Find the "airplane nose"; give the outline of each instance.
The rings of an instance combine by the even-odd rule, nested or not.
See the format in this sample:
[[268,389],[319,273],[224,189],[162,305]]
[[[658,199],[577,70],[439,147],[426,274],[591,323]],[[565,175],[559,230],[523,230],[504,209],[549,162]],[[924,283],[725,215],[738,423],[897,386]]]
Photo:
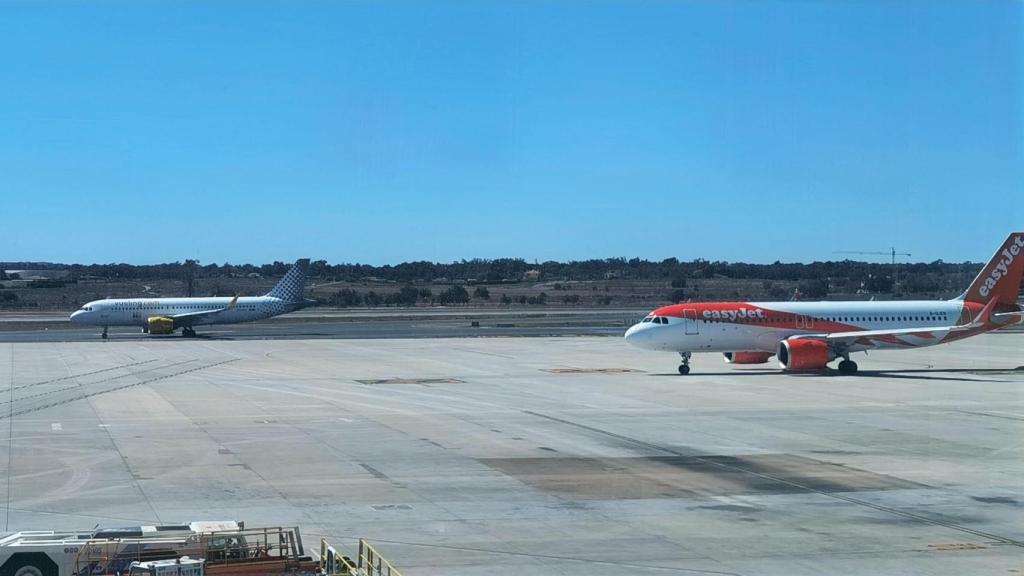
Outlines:
[[73,322],[77,322],[80,318],[83,313],[83,311],[79,310],[74,312],[69,316],[69,321]]
[[646,343],[649,339],[648,329],[647,331],[639,322],[630,327],[626,332],[624,336],[625,341],[632,345],[644,348]]

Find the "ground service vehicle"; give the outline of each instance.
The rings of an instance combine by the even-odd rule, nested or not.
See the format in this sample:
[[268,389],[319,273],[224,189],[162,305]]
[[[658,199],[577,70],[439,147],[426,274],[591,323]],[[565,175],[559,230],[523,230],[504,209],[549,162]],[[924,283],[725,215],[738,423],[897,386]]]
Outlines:
[[221,576],[263,576],[279,574],[292,574],[315,571],[316,563],[304,553],[300,532],[297,527],[247,528],[240,522],[226,521],[105,529],[82,532],[28,531],[14,533],[0,539],[0,576],[92,576],[129,573],[133,563],[144,563],[165,560],[176,560],[186,556],[205,560],[204,573]]

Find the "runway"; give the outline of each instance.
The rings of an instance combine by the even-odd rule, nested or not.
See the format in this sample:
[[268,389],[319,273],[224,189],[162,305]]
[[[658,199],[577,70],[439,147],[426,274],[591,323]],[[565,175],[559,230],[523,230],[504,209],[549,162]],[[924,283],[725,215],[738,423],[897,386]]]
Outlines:
[[[391,338],[428,338],[577,336],[581,335],[620,336],[630,324],[646,314],[648,310],[634,309],[496,309],[492,308],[444,309],[426,308],[420,309],[335,310],[314,309],[249,323],[208,325],[196,327],[200,338],[210,340],[300,339],[343,338],[368,339]],[[91,341],[99,339],[100,327],[71,324],[64,313],[0,315],[0,342],[60,342]],[[176,340],[182,338],[180,333],[157,336],[142,333],[140,328],[120,326],[109,328],[109,338],[115,340]]]
[[673,355],[645,352],[608,337],[228,340],[143,338],[0,344],[0,495],[5,495],[4,530],[78,528],[206,519],[244,519],[248,525],[299,525],[310,544],[322,535],[346,548],[358,537],[370,538],[406,574],[589,574],[1011,574],[1024,568],[1024,381],[1023,334],[987,334],[946,346],[909,351],[883,351],[860,357],[861,375],[781,374],[771,365],[732,368],[716,355],[695,355],[691,376],[677,376]]

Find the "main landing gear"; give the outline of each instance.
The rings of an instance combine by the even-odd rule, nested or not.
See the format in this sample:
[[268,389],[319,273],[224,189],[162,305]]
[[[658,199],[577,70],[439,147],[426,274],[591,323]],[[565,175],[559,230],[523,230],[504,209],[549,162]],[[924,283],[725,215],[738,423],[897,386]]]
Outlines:
[[689,352],[680,352],[681,360],[681,364],[679,365],[678,370],[681,375],[685,375],[689,374],[690,370],[689,364],[691,353]]
[[844,356],[844,360],[840,361],[837,367],[839,372],[842,374],[853,374],[857,372],[858,368],[857,364],[849,359],[848,355]]
[[182,328],[182,336],[187,338],[196,337],[196,333],[194,329],[189,327],[186,327]]

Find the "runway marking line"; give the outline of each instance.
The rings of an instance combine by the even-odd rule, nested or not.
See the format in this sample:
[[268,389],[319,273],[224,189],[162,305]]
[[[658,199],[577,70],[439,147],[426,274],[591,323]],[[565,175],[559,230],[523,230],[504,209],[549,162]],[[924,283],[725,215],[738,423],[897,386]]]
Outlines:
[[634,373],[639,373],[644,371],[640,370],[627,368],[547,368],[541,370],[543,371],[555,374],[611,374]]
[[428,378],[422,379],[400,378],[390,378],[386,379],[357,379],[356,382],[367,385],[392,384],[454,384],[465,383],[464,380],[453,378]]

